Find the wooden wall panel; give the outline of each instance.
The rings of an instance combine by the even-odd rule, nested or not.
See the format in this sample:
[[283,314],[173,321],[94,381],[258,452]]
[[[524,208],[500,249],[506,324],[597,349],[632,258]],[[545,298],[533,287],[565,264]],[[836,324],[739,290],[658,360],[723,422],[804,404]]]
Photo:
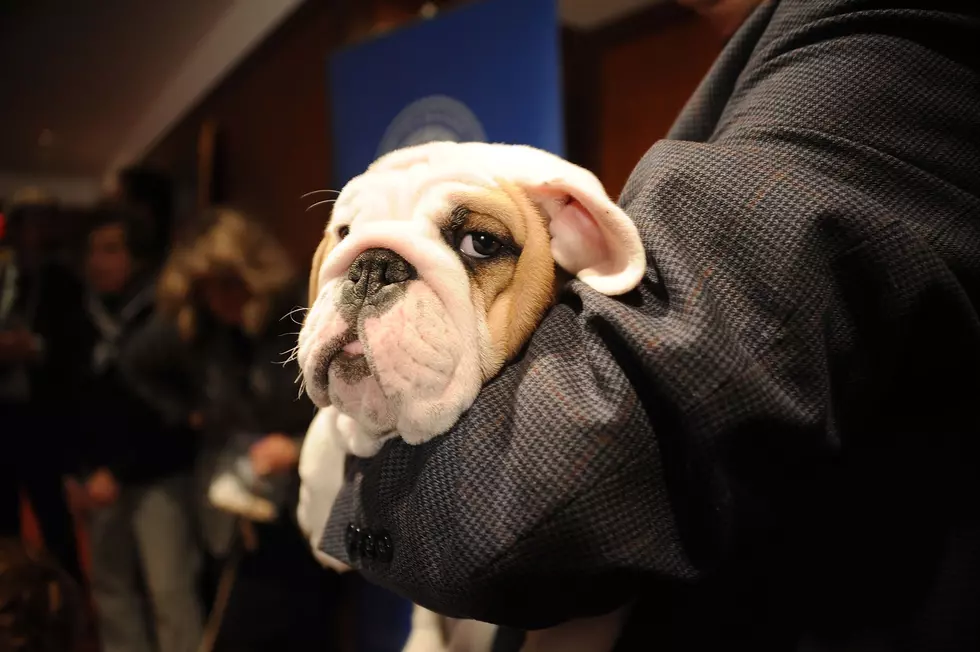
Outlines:
[[145,164],[185,174],[196,169],[197,143],[201,125],[210,120],[217,126],[215,201],[238,207],[267,222],[297,262],[304,266],[314,251],[329,212],[323,209],[304,211],[314,201],[301,195],[325,187],[330,177],[330,145],[326,74],[327,55],[342,44],[415,17],[422,0],[388,0],[372,2],[348,0],[308,0],[281,28],[193,110],[146,157]]
[[708,22],[692,14],[677,12],[664,15],[662,22],[652,24],[648,31],[609,46],[600,53],[599,72],[599,114],[600,118],[597,173],[613,197],[619,193],[633,168],[647,150],[658,140],[664,137],[675,118],[708,70],[723,46],[722,40]]
[[[324,187],[330,180],[329,106],[326,82],[326,58],[337,47],[414,19],[424,0],[308,0],[281,28],[193,110],[149,154],[144,162],[186,176],[194,174],[201,125],[212,120],[217,128],[215,200],[241,208],[268,222],[301,267],[309,260],[329,213],[327,207],[304,211],[313,201],[302,194]],[[565,31],[566,122],[570,159],[595,170],[615,197],[635,164],[653,142],[663,135],[721,47],[721,42],[704,22],[668,3],[589,35]],[[467,1],[439,2],[444,8]]]

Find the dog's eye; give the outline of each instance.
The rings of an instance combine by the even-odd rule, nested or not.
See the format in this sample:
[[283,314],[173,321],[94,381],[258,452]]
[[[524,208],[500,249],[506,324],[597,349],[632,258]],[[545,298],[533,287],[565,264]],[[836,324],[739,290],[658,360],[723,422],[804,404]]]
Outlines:
[[350,227],[346,225],[338,227],[337,234],[340,240],[346,238],[350,231]]
[[464,254],[473,258],[483,259],[491,257],[499,253],[502,247],[502,243],[496,238],[490,234],[479,232],[472,232],[464,235],[459,245],[459,250]]

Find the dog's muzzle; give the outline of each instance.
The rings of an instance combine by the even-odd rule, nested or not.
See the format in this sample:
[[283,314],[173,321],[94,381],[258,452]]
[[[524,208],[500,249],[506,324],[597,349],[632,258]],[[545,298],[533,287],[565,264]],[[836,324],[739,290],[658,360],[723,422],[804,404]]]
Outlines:
[[480,361],[480,328],[466,270],[454,252],[439,238],[438,230],[423,237],[406,229],[392,228],[379,234],[360,233],[340,246],[339,255],[319,270],[325,284],[305,321],[300,354],[308,393],[318,406],[332,406],[358,424],[359,445],[345,444],[356,455],[370,455],[386,437],[396,434],[414,444],[448,429],[477,394],[482,380]]
[[417,273],[414,267],[398,254],[389,249],[370,249],[359,254],[348,269],[347,278],[354,284],[351,294],[353,298],[362,302],[368,301],[386,287],[417,279]]

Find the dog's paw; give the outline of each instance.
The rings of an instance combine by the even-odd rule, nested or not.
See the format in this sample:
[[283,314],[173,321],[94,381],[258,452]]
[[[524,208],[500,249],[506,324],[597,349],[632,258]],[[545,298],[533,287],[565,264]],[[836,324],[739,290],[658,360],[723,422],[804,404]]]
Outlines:
[[339,445],[334,433],[336,418],[336,408],[329,407],[319,410],[309,427],[302,448],[299,463],[299,473],[301,481],[296,516],[300,528],[308,540],[314,556],[321,565],[339,572],[346,572],[351,568],[339,560],[322,552],[318,547],[332,509],[343,483],[343,472],[346,453]]

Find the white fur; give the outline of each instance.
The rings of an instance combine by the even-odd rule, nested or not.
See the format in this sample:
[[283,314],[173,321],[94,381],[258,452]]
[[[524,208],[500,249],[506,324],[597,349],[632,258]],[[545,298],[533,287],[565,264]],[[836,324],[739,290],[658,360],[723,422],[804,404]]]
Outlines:
[[[373,451],[382,438],[395,431],[409,443],[420,443],[449,429],[477,396],[484,374],[482,354],[487,331],[482,310],[477,310],[470,297],[468,275],[456,254],[444,243],[431,218],[440,211],[451,210],[446,199],[440,202],[429,196],[417,196],[400,187],[406,179],[388,178],[385,185],[394,188],[391,199],[397,205],[377,204],[379,193],[359,193],[356,179],[339,197],[331,227],[349,226],[352,232],[327,256],[320,268],[321,290],[300,331],[298,357],[312,401],[321,406],[337,402],[359,419],[361,440],[351,448]],[[338,314],[337,296],[352,282],[346,279],[347,270],[358,254],[373,248],[391,249],[415,267],[420,279],[407,284],[405,299],[381,316],[365,309],[355,326],[364,346],[372,374],[354,387],[345,387],[333,378],[317,378],[313,370],[323,357],[331,354],[331,344],[348,326]],[[371,198],[364,206],[358,200],[365,197]],[[385,209],[381,215],[371,211]]]
[[[473,143],[429,143],[391,153],[375,162],[366,172],[348,183],[338,197],[329,229],[349,228],[349,234],[322,262],[317,274],[320,290],[300,333],[298,355],[310,397],[321,408],[335,402],[361,425],[351,449],[375,451],[382,439],[395,432],[410,443],[421,443],[448,430],[475,399],[484,378],[496,372],[486,354],[489,343],[483,307],[474,305],[465,269],[436,226],[452,209],[451,198],[461,192],[495,187],[503,180],[522,187],[549,217],[555,262],[604,294],[619,294],[634,288],[645,271],[644,251],[633,223],[607,196],[600,182],[591,173],[547,152],[527,147]],[[338,313],[337,299],[350,282],[345,275],[358,254],[373,248],[392,249],[417,269],[420,280],[410,282],[399,321],[395,316],[373,314],[368,309],[356,324],[346,324]],[[356,328],[372,374],[354,386],[344,386],[334,377],[318,378],[315,372],[322,360],[336,352],[337,337],[348,328]],[[375,340],[386,337],[384,347]]]
[[346,564],[322,552],[319,546],[321,536],[326,526],[330,512],[343,483],[346,448],[340,440],[340,431],[337,427],[337,411],[328,408],[319,410],[308,428],[301,451],[298,468],[301,481],[297,511],[297,521],[308,540],[316,558],[323,565],[339,572],[350,570]]
[[[464,192],[495,187],[504,181],[523,188],[549,219],[552,254],[556,263],[602,294],[617,295],[633,290],[645,274],[645,254],[634,224],[608,197],[595,175],[554,155],[528,147],[474,143],[429,143],[387,154],[346,185],[337,199],[329,229],[350,228],[349,235],[328,254],[316,272],[319,290],[299,335],[298,358],[309,396],[321,409],[309,430],[300,460],[301,492],[298,519],[321,563],[343,571],[348,567],[318,550],[319,540],[343,481],[344,455],[373,456],[388,437],[400,436],[410,443],[421,443],[448,430],[477,397],[483,378],[493,374],[484,306],[474,305],[465,268],[436,227],[452,209],[452,198]],[[366,308],[351,325],[339,315],[337,301],[346,286],[349,267],[359,254],[373,248],[391,249],[416,268],[419,279],[407,283],[404,297],[382,315]],[[441,617],[416,606],[407,652],[489,651],[495,627],[482,623],[460,621],[450,642],[442,641]],[[623,611],[604,618],[570,622],[530,637],[525,650],[611,650]],[[351,327],[356,329],[372,373],[352,386],[328,373],[325,379],[314,373],[338,349],[337,342]]]
[[[437,142],[424,144],[392,152],[375,162],[367,171],[409,171],[427,167],[431,179],[450,178],[466,183],[492,185],[501,178],[525,189],[551,217],[552,253],[558,264],[603,294],[618,295],[630,291],[641,281],[646,269],[645,251],[632,221],[608,196],[600,181],[590,172],[550,153],[527,146],[478,143]],[[577,227],[581,219],[589,219],[594,223],[585,239]],[[567,197],[574,198],[585,212],[583,216],[575,207],[568,211]]]

